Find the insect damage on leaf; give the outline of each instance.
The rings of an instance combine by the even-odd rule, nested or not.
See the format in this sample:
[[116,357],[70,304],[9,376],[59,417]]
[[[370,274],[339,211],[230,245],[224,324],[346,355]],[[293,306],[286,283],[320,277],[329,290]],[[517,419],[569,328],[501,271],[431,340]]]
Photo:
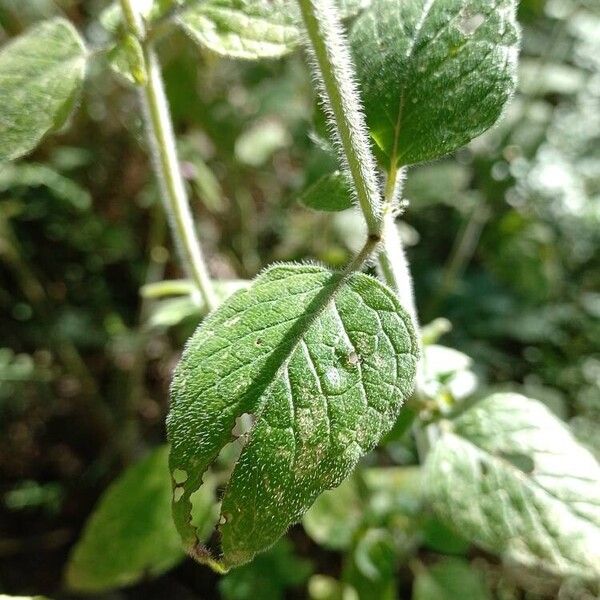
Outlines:
[[390,429],[404,400],[412,392],[418,356],[418,345],[412,323],[393,293],[375,279],[363,274],[342,275],[320,267],[301,265],[282,265],[268,269],[251,287],[231,297],[199,327],[188,344],[174,377],[168,432],[171,445],[170,464],[174,488],[173,509],[175,521],[187,548],[203,562],[213,562],[197,543],[195,530],[189,521],[190,497],[201,485],[203,474],[232,436],[238,418],[245,413],[252,416],[248,438],[231,476],[222,501],[220,533],[223,556],[220,565],[225,568],[242,564],[273,544],[291,524],[297,522],[321,492],[339,485],[360,459]]

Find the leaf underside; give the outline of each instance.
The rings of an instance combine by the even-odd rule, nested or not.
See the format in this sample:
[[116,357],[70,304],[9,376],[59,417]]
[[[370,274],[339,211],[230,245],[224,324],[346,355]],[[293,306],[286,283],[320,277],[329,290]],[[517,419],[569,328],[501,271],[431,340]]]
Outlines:
[[375,142],[378,158],[387,170],[440,157],[462,146],[494,124],[515,87],[519,34],[515,18],[516,1],[510,0],[373,0],[371,6],[358,18],[350,37],[369,128]]
[[194,529],[189,522],[190,496],[201,484],[203,474],[219,452],[231,440],[236,418],[247,413],[254,416],[255,424],[231,476],[222,502],[220,531],[223,554],[222,564],[227,568],[249,561],[255,554],[269,547],[306,511],[321,492],[339,485],[364,453],[371,449],[392,425],[405,398],[412,392],[418,352],[416,339],[410,320],[393,293],[374,279],[364,274],[341,275],[316,266],[289,265],[273,267],[260,276],[248,290],[241,291],[228,300],[200,326],[190,341],[175,374],[172,389],[172,408],[167,422],[171,448],[170,465],[174,478],[173,516],[187,548],[201,559]]
[[198,3],[178,17],[177,21],[187,34],[198,44],[220,55],[242,59],[274,58],[282,56],[295,48],[299,40],[299,30],[295,25],[286,4],[281,0],[207,0],[206,2]]
[[86,54],[83,42],[69,21],[59,18],[44,22],[12,41],[0,51],[0,161],[13,160],[28,153],[35,148],[45,134],[60,127],[68,116],[80,89],[84,77]]
[[466,412],[454,422],[454,430],[443,435],[428,457],[426,464],[426,489],[434,508],[447,523],[485,549],[503,555],[504,559],[560,575],[575,575],[587,578],[600,576],[600,465],[588,451],[579,445],[565,425],[540,403],[516,394],[494,394]]

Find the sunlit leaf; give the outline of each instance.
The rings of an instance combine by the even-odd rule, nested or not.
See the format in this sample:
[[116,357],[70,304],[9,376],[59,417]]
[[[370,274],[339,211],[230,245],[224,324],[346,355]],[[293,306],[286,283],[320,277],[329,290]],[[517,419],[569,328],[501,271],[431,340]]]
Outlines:
[[562,575],[577,575],[586,578],[596,578],[600,573],[600,466],[593,456],[577,442],[567,427],[540,403],[516,394],[495,394],[483,400],[461,415],[434,446],[427,459],[425,489],[434,508],[441,518],[463,535],[490,552],[498,553],[508,560]]
[[516,2],[511,0],[373,0],[372,4],[358,19],[351,33],[351,42],[366,111],[368,125],[375,143],[379,159],[387,170],[440,157],[460,147],[494,124],[515,87],[519,35],[515,20]]
[[177,17],[177,21],[191,38],[200,45],[218,54],[233,58],[250,59],[279,57],[293,50],[299,41],[299,31],[291,17],[289,9],[283,0],[206,0],[205,2],[195,3],[187,10]]
[[229,482],[222,503],[221,541],[224,567],[242,564],[277,540],[293,522],[297,522],[322,491],[338,486],[354,467],[362,454],[372,448],[393,424],[403,401],[412,392],[418,351],[414,331],[396,296],[374,279],[358,272],[347,277],[313,265],[280,265],[267,270],[248,289],[237,293],[206,319],[189,342],[174,377],[168,431],[172,446],[170,469],[187,474],[184,482],[175,484],[174,518],[187,547],[201,559],[210,560],[198,546],[196,533],[189,523],[189,497],[201,484],[203,473],[230,440],[238,416],[252,414],[255,423]]
[[86,57],[86,50],[78,33],[68,21],[58,18],[40,24],[10,42],[0,50],[0,161],[15,159],[33,150],[45,134],[62,126],[70,113],[79,92],[84,76]]

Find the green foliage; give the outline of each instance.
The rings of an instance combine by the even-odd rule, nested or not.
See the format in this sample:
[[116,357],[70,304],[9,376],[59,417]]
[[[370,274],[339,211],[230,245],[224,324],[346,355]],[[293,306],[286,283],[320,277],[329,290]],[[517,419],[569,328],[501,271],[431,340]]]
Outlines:
[[[600,299],[599,263],[600,19],[594,0],[520,0],[524,44],[518,89],[500,124],[449,159],[409,169],[402,194],[389,209],[407,222],[397,222],[411,262],[420,317],[424,349],[418,393],[409,398],[391,429],[340,486],[322,493],[286,538],[221,579],[188,563],[171,573],[150,579],[183,556],[173,526],[138,551],[112,533],[123,509],[103,529],[86,528],[86,581],[100,581],[106,557],[118,557],[124,567],[103,590],[143,580],[143,586],[124,595],[254,598],[309,597],[314,599],[431,598],[569,599],[598,597],[597,469],[582,446],[598,456]],[[0,412],[3,443],[0,448],[2,547],[1,588],[24,594],[60,588],[58,568],[70,540],[119,459],[127,461],[160,438],[172,370],[187,335],[208,313],[193,280],[159,280],[181,276],[141,142],[142,113],[129,86],[117,85],[103,60],[93,61],[80,115],[61,148],[48,139],[33,162],[0,166]],[[230,61],[218,57],[286,56],[302,39],[297,3],[220,1],[132,0],[149,33],[149,42],[128,35],[119,3],[39,0],[0,0],[0,39],[16,38],[41,19],[67,13],[95,50],[132,81],[145,82],[143,56],[146,44],[161,60],[174,121],[181,168],[202,236],[218,302],[242,306],[244,296],[225,300],[268,263],[313,258],[340,269],[360,247],[366,231],[358,210],[327,214],[327,210],[351,208],[354,192],[340,174],[348,165],[336,162],[335,144],[320,139],[311,147],[308,125],[315,101],[300,52],[277,61]],[[515,30],[513,1],[335,1],[349,34],[377,155],[385,171],[451,151],[490,125],[512,89]],[[223,329],[208,317],[194,343],[203,344],[201,385],[217,384],[208,395],[190,384],[190,403],[182,403],[176,430],[189,441],[190,469],[167,469],[162,451],[161,511],[166,515],[192,473],[199,473],[196,452],[208,429],[194,421],[206,402],[226,426],[213,469],[190,486],[190,500],[217,517],[213,491],[224,497],[223,529],[239,504],[246,525],[256,515],[258,530],[230,531],[229,542],[267,544],[262,525],[272,514],[284,529],[285,497],[272,495],[273,468],[284,462],[290,429],[267,434],[260,417],[287,419],[268,384],[280,384],[282,347],[292,349],[296,339],[288,331],[307,307],[273,282],[275,301],[257,312],[248,332],[293,314],[272,345],[278,360],[261,355],[257,380],[245,362],[255,351],[235,322],[222,355],[201,335]],[[296,369],[294,405],[321,419],[325,405],[312,374]],[[301,462],[301,476],[314,477],[321,491],[321,464]],[[365,336],[364,307],[352,307],[352,327]],[[145,496],[139,526],[145,528],[158,500]],[[206,540],[205,518],[193,508],[191,530]],[[251,474],[247,455],[248,448],[268,466]],[[139,556],[154,557],[157,567],[134,569]],[[146,486],[141,483],[122,493],[136,499]],[[200,52],[172,25],[176,24],[200,44]],[[197,34],[181,22],[193,12]],[[412,101],[393,122],[401,98]],[[198,559],[208,559],[203,547],[193,546]],[[318,455],[311,438],[302,450]],[[224,370],[242,370],[219,382]],[[390,378],[376,371],[382,387]]]
[[593,456],[576,441],[566,426],[540,403],[516,394],[497,394],[486,398],[461,415],[435,445],[427,459],[425,489],[436,511],[447,523],[484,548],[502,555],[508,560],[562,575],[597,576],[600,568],[599,540],[600,534],[599,492],[600,466]]
[[41,23],[7,45],[0,51],[0,161],[12,160],[30,152],[49,131],[60,128],[68,117],[76,100],[84,77],[86,53],[83,43],[75,29],[68,21],[59,18]]
[[301,559],[294,555],[292,545],[287,539],[282,539],[268,551],[258,556],[252,564],[243,566],[226,575],[219,583],[219,588],[224,600],[249,600],[256,598],[267,600],[282,600],[286,597],[285,592],[291,588],[299,586],[310,576],[312,569],[310,562],[305,559]]
[[131,83],[138,85],[145,85],[148,78],[146,70],[145,61],[143,50],[137,38],[129,33],[122,37],[108,53],[108,59],[112,69]]
[[16,164],[8,163],[0,165],[0,192],[14,191],[19,188],[30,188],[45,187],[52,191],[55,198],[76,209],[83,210],[90,208],[91,204],[91,198],[89,192],[71,179],[62,175],[54,169],[43,164],[29,163]]
[[333,490],[327,491],[320,495],[315,502],[304,516],[302,522],[307,533],[315,542],[324,547],[335,550],[343,550],[350,547],[355,533],[362,522],[364,507],[356,488],[356,481],[352,478],[348,478]]
[[[171,488],[168,467],[168,447],[161,446],[144,459],[128,469],[106,490],[91,516],[79,541],[73,550],[66,574],[67,585],[74,591],[90,593],[103,591],[130,585],[149,575],[157,575],[169,569],[183,559],[184,554],[177,531],[170,517]],[[208,482],[203,488],[201,495],[194,497],[194,523],[200,536],[205,535],[214,518],[213,488]]]
[[394,0],[373,0],[371,6],[360,16],[351,32],[351,41],[370,131],[375,142],[379,159],[388,171],[407,165],[440,157],[462,146],[494,124],[515,87],[515,74],[519,35],[515,20],[516,3],[512,0],[493,2],[485,0],[415,0],[399,3]]
[[427,568],[419,564],[417,569],[412,596],[412,600],[491,600],[491,593],[486,586],[481,572],[470,566],[467,561],[460,559],[446,559]]
[[174,518],[187,547],[193,551],[197,546],[196,534],[189,524],[189,497],[200,485],[203,473],[230,438],[237,418],[246,413],[253,415],[255,425],[230,480],[221,508],[224,523],[220,527],[225,566],[229,567],[249,561],[258,552],[274,543],[308,508],[323,490],[339,485],[356,464],[362,454],[372,448],[393,423],[404,400],[412,391],[418,350],[411,323],[395,296],[378,282],[362,274],[343,275],[312,266],[284,265],[271,268],[257,279],[248,290],[236,293],[203,323],[192,338],[174,376],[168,428],[171,447],[170,469],[186,472],[185,482],[175,483]]
[[187,34],[198,44],[217,54],[233,58],[244,59],[271,58],[282,56],[294,48],[298,42],[299,32],[292,20],[283,0],[209,0],[193,5],[177,17],[177,21]]
[[346,174],[340,171],[336,171],[322,177],[312,185],[300,196],[299,201],[308,208],[318,210],[335,212],[345,210],[352,207],[352,191]]

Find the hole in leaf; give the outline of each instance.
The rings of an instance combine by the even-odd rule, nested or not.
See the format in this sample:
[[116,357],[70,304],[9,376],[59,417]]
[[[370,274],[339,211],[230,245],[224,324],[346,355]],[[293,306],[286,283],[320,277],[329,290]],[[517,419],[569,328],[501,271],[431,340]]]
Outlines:
[[184,493],[184,488],[179,486],[178,486],[174,488],[173,494],[174,502],[178,502],[180,500]]
[[248,413],[244,413],[236,418],[235,424],[232,430],[232,435],[235,439],[242,438],[246,438],[251,431],[256,421],[255,415]]
[[176,484],[183,484],[188,478],[188,476],[187,472],[181,469],[175,469],[172,474],[174,480]]
[[467,36],[472,36],[483,23],[484,23],[485,19],[484,15],[480,14],[471,15],[467,13],[461,16],[457,23],[457,27],[461,33]]
[[361,361],[361,357],[355,352],[351,352],[347,357],[347,362],[350,367],[354,367],[358,366]]

